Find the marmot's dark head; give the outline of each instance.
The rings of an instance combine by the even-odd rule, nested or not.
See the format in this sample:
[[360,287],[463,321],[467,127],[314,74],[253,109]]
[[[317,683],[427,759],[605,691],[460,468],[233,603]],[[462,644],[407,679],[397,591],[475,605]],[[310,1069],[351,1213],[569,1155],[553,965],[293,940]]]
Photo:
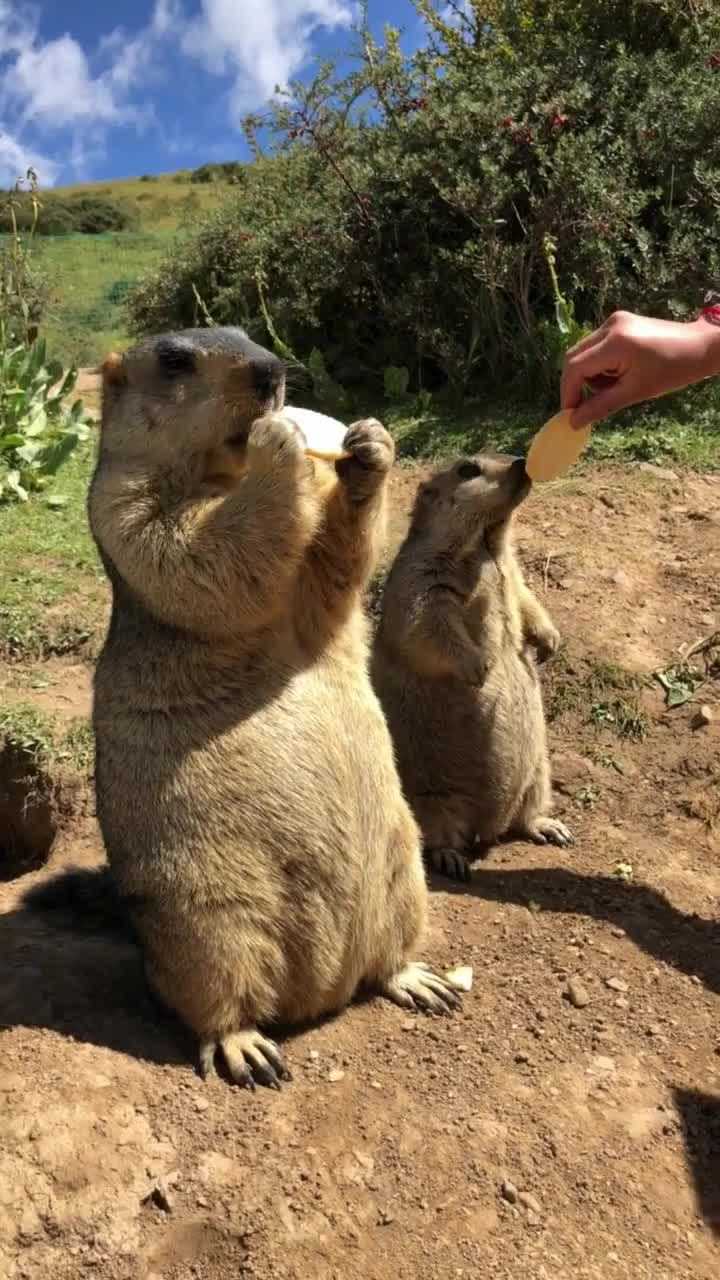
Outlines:
[[448,468],[437,473],[419,488],[412,516],[411,531],[437,533],[439,541],[463,550],[478,541],[484,541],[490,550],[499,548],[514,511],[530,491],[531,483],[525,471],[524,459],[493,455],[477,455],[461,459]]
[[251,424],[266,413],[283,407],[285,391],[285,365],[275,355],[252,341],[243,330],[234,326],[186,330],[145,339],[122,355],[110,354],[102,365],[103,388],[102,449],[129,462],[145,460],[172,465],[197,452],[219,450],[242,461]]

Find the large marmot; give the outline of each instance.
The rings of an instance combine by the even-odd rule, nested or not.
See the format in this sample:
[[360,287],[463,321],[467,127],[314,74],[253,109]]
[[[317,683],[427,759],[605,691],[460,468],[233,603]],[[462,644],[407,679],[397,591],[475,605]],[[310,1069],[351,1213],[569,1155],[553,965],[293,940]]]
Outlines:
[[373,679],[393,736],[403,786],[422,830],[426,852],[435,869],[466,879],[475,842],[486,845],[511,832],[538,842],[570,843],[570,831],[549,815],[551,792],[544,714],[533,648],[542,660],[556,650],[560,637],[544,609],[526,586],[512,545],[512,514],[531,489],[523,461],[483,457],[464,459],[436,475],[419,489],[408,535],[388,576],[373,657]]
[[211,1072],[218,1047],[237,1083],[278,1085],[288,1075],[277,1048],[257,1027],[300,1022],[342,1009],[360,988],[375,990],[401,1006],[445,1013],[459,1001],[448,983],[411,959],[423,933],[427,893],[417,827],[401,792],[388,731],[370,681],[361,595],[381,540],[386,479],[395,454],[390,436],[375,419],[350,426],[344,443],[349,456],[334,466],[309,459],[297,428],[283,415],[284,371],[281,362],[234,327],[188,331],[148,340],[105,363],[100,454],[89,497],[90,524],[113,590],[112,620],[95,676],[94,717],[98,814],[113,878],[142,943],[150,986],[199,1035],[201,1070]]

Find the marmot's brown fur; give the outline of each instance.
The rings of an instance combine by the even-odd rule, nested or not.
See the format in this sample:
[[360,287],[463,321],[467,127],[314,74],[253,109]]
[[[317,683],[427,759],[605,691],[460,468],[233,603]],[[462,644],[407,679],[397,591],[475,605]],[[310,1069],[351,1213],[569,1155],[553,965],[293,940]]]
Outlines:
[[95,677],[94,716],[98,813],[112,874],[143,946],[149,984],[198,1034],[203,1072],[212,1071],[219,1047],[236,1082],[277,1085],[287,1073],[276,1045],[257,1030],[275,1023],[297,1023],[342,1009],[363,986],[405,1007],[445,1012],[459,1002],[448,984],[411,959],[423,932],[427,895],[416,824],[402,796],[386,724],[371,686],[361,593],[373,566],[382,531],[386,479],[393,460],[393,441],[375,419],[350,426],[344,443],[351,456],[334,467],[308,459],[299,432],[283,414],[284,378],[282,363],[236,328],[187,331],[143,342],[124,356],[106,360],[100,454],[89,497],[90,524],[113,589],[113,617]]
[[560,637],[543,607],[526,586],[512,545],[512,514],[530,490],[523,461],[481,457],[462,460],[420,487],[408,534],[387,580],[373,658],[373,679],[393,736],[403,786],[422,830],[426,852],[436,870],[465,879],[475,842],[486,845],[511,832],[541,843],[569,844],[572,836],[564,825],[549,816],[551,789],[543,705],[532,646],[541,660],[556,650]]

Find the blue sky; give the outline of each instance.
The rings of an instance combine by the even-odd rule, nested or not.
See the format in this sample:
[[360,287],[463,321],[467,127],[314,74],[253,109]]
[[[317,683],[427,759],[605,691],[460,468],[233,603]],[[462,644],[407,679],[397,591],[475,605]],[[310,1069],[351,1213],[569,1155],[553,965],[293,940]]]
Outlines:
[[[37,168],[42,185],[127,176],[195,167],[207,160],[243,158],[247,153],[239,122],[245,111],[261,107],[278,83],[310,76],[315,58],[334,56],[349,48],[349,27],[355,16],[355,0],[123,0],[117,5],[88,0],[0,0],[0,187],[8,185],[31,164]],[[421,32],[410,0],[369,0],[370,25],[379,33],[386,21],[405,28],[407,44],[417,44]]]

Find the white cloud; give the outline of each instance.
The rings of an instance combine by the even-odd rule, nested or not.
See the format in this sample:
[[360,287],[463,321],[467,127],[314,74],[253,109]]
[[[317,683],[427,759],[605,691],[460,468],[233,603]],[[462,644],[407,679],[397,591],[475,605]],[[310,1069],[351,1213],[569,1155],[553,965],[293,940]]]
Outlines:
[[29,167],[35,169],[41,186],[52,186],[56,181],[59,171],[59,165],[48,157],[37,152],[34,148],[25,146],[16,138],[12,136],[0,125],[0,188],[11,188],[19,177],[24,177]]
[[[103,155],[107,129],[128,123],[142,129],[153,113],[137,96],[150,75],[157,42],[163,33],[153,25],[130,37],[121,27],[110,32],[100,43],[92,63],[79,41],[68,33],[44,42],[38,32],[37,10],[0,0],[0,135],[4,140],[4,174],[18,155],[36,156],[43,183],[53,181],[61,166],[24,145],[23,136],[31,131],[42,136],[68,130],[71,138],[64,156],[75,177],[88,176],[90,163]],[[170,15],[173,0],[158,0],[158,12]],[[102,70],[93,71],[93,65],[106,64]],[[12,117],[12,128],[6,123]]]
[[[346,0],[244,0],[201,0],[201,14],[185,24],[180,33],[181,48],[187,56],[200,58],[212,74],[232,74],[233,82],[230,97],[230,109],[233,122],[237,124],[245,111],[267,100],[278,85],[282,87],[307,63],[310,55],[310,37],[318,28],[335,29],[349,27],[354,14],[353,5]],[[178,26],[178,15],[175,7],[175,30]]]
[[154,34],[160,36],[170,34],[182,24],[182,12],[179,0],[156,0],[155,6],[151,23],[151,29]]
[[123,108],[113,90],[113,82],[108,74],[95,78],[91,75],[86,55],[77,41],[67,34],[57,39],[41,44],[34,43],[20,50],[4,77],[3,93],[20,107],[22,123],[38,123],[49,129],[60,129],[88,120],[98,123],[115,123],[123,118]]
[[[230,123],[237,126],[246,111],[267,101],[278,85],[285,86],[310,60],[313,34],[320,29],[337,30],[349,27],[355,13],[355,0],[199,0],[200,12],[191,16],[181,0],[153,0],[146,27],[131,34],[119,27],[108,32],[94,50],[86,50],[71,32],[43,41],[38,24],[38,8],[11,0],[0,0],[0,183],[6,184],[30,165],[37,166],[43,184],[52,184],[62,167],[69,167],[76,177],[84,176],[103,154],[108,130],[127,124],[142,130],[154,116],[148,101],[148,87],[163,74],[163,61],[170,48],[190,62],[200,61],[210,73],[231,82],[226,106]],[[42,153],[47,135],[61,137],[62,163]],[[25,136],[40,138],[40,147],[25,144]]]

